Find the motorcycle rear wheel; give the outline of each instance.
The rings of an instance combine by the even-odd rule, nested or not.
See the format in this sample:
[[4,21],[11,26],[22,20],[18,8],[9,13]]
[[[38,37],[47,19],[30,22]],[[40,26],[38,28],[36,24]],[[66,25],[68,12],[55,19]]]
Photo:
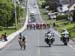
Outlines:
[[67,43],[64,43],[64,45],[67,45]]
[[51,47],[51,44],[49,44],[49,47]]

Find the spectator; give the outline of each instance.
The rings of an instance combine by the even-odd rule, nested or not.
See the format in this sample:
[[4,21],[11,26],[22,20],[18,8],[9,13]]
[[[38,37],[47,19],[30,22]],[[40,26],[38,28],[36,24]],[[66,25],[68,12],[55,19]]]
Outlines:
[[48,18],[51,19],[51,14],[52,13],[48,12]]
[[73,20],[72,16],[68,16],[69,23],[70,21],[72,24]]
[[53,26],[54,28],[56,25],[54,21]]
[[7,33],[6,32],[3,34],[4,38],[3,36],[5,42],[6,40],[7,42]]
[[26,47],[26,37],[23,36],[22,41],[22,45],[25,51]]
[[22,34],[20,32],[19,36],[18,41],[21,48],[22,50],[22,43],[21,45],[22,39]]

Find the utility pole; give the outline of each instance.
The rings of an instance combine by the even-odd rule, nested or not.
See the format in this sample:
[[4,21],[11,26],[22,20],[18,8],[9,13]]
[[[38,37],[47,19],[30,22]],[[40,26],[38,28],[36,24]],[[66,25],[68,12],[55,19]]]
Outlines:
[[68,5],[69,3],[68,11],[68,19],[70,22],[71,13],[69,9],[69,8],[71,5],[71,0],[69,0],[69,1]]
[[17,18],[16,7],[16,0],[14,0],[14,7],[15,19],[15,27],[17,30]]

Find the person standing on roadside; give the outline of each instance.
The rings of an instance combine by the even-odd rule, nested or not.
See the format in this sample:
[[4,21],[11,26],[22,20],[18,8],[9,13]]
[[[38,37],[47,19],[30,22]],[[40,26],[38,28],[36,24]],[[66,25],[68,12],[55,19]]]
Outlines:
[[21,45],[22,39],[22,34],[20,32],[19,36],[18,41],[21,48],[22,50],[22,43]]
[[22,41],[22,46],[24,49],[25,51],[26,47],[26,37],[23,36]]
[[4,37],[4,41],[8,41],[7,38],[7,34],[6,31],[3,35]]

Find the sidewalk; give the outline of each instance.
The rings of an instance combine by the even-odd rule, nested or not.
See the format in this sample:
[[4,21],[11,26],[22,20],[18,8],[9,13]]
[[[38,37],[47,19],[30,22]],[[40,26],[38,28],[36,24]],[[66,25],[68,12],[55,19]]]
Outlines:
[[28,13],[27,11],[26,19],[23,27],[19,30],[11,34],[7,37],[8,41],[4,42],[5,41],[0,41],[0,50],[4,48],[5,46],[6,48],[6,45],[10,43],[18,34],[22,32],[26,29],[26,25],[28,24]]

